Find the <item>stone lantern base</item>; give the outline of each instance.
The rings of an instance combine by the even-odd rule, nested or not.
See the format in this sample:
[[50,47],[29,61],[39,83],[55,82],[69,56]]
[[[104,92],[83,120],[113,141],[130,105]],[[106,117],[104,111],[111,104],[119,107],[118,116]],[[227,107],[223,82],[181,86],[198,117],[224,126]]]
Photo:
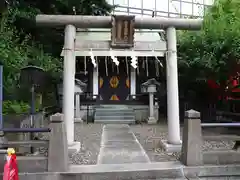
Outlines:
[[83,120],[80,118],[74,118],[74,122],[77,123],[83,123]]
[[147,121],[149,125],[150,124],[157,124],[157,121],[155,117],[148,117]]

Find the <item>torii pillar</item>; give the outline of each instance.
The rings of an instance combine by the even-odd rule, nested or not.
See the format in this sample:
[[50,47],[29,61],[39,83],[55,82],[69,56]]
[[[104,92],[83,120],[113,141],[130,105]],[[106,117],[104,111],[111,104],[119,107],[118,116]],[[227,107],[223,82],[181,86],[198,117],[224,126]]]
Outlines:
[[171,152],[180,152],[182,143],[180,137],[180,128],[179,107],[179,95],[178,90],[179,92],[178,83],[178,75],[177,48],[176,31],[175,27],[170,27],[166,29],[167,41],[166,63],[167,93],[167,111],[168,133],[168,138],[167,140],[163,140],[162,139],[161,144],[166,151]]
[[63,109],[64,123],[65,121],[67,135],[68,145],[70,153],[73,153],[80,150],[80,142],[78,142],[74,141],[74,114],[75,106],[74,108],[75,88],[75,64],[76,60],[75,55],[75,45],[76,31],[76,27],[72,25],[66,25],[65,29],[64,48],[64,58],[63,79]]

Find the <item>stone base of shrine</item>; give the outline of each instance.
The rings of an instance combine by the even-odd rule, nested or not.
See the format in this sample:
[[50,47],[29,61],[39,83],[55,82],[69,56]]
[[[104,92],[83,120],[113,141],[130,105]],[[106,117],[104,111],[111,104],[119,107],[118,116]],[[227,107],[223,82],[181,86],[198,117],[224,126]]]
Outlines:
[[68,144],[68,152],[69,156],[71,156],[76,153],[80,151],[81,147],[81,142],[76,141],[72,142],[74,143]]
[[155,117],[148,117],[147,121],[149,125],[150,124],[157,124],[157,121]]
[[164,151],[168,153],[181,152],[182,142],[179,144],[171,144],[167,142],[169,141],[165,140],[160,140],[160,145],[164,150]]
[[[131,109],[133,109],[135,116],[135,120],[139,122],[146,122],[147,119],[148,121],[149,113],[149,106],[147,105],[126,105],[128,104],[124,105]],[[88,107],[83,105],[81,111],[80,109],[81,114],[80,118],[84,121],[82,122],[89,122],[93,120],[94,118],[95,106],[92,106],[94,105]],[[157,105],[155,105],[154,110],[154,118],[156,119],[156,123],[159,118],[159,106]],[[109,108],[110,105],[106,105],[101,104],[100,106],[103,107]],[[77,122],[77,119],[75,119],[75,122]],[[87,109],[87,108],[89,108],[88,112]],[[76,115],[76,111],[75,109],[75,113]],[[111,105],[111,106],[115,106],[113,105]]]
[[80,118],[74,118],[74,122],[77,123],[83,123],[83,120]]

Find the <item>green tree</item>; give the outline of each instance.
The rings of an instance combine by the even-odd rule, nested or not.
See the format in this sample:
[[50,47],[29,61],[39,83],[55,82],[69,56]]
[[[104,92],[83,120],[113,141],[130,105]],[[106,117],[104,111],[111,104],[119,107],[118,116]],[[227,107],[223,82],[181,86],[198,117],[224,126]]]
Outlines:
[[237,63],[239,63],[240,57],[240,0],[216,0],[213,6],[208,9],[204,17],[204,21],[202,30],[194,32],[187,31],[183,31],[179,33],[179,43],[178,47],[179,63],[180,71],[184,80],[193,79],[193,80],[200,79],[205,79],[210,77],[220,82],[225,82],[230,72]]
[[39,0],[12,0],[11,7],[15,9],[14,12],[14,24],[17,29],[23,37],[27,34],[31,34],[31,39],[41,44],[45,52],[50,53],[55,56],[59,57],[63,44],[63,28],[41,28],[43,27],[36,28],[35,19],[36,14],[51,14],[60,15],[58,14],[69,15],[73,14],[82,15],[108,15],[112,11],[113,7],[106,2],[106,0],[52,0],[45,1]]
[[59,29],[49,28],[36,28],[35,21],[35,16],[38,14],[74,14],[97,15],[107,15],[113,8],[104,0],[50,0],[46,1],[36,0],[8,0],[7,7],[5,2],[0,4],[0,60],[4,67],[4,93],[5,97],[15,93],[21,68],[25,66],[30,62],[35,65],[37,65],[54,74],[62,71],[62,60],[59,56],[63,45],[63,27]]

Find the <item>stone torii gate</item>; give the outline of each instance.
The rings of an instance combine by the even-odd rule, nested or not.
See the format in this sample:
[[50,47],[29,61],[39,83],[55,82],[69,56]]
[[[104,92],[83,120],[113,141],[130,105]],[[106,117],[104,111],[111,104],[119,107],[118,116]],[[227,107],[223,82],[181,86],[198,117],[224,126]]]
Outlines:
[[[166,30],[167,44],[166,60],[167,76],[167,101],[168,135],[168,139],[164,143],[166,149],[170,148],[171,149],[175,147],[181,147],[180,131],[179,110],[178,78],[177,55],[176,30],[200,30],[202,25],[202,19],[186,19],[151,17],[148,18],[144,17],[135,17],[134,29],[155,29],[159,30],[162,29]],[[64,61],[63,98],[63,106],[64,120],[66,124],[67,132],[67,138],[70,147],[77,143],[74,140],[74,90],[75,68],[75,46],[76,28],[111,28],[112,26],[111,16],[91,16],[69,15],[36,15],[36,24],[40,26],[57,27],[61,26],[65,27],[64,50],[65,52],[64,57]]]

